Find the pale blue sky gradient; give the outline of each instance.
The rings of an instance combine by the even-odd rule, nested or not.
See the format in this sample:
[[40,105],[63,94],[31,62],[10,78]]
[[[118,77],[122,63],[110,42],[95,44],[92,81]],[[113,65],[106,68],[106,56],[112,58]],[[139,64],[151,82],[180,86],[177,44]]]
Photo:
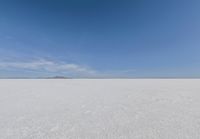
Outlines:
[[200,1],[196,0],[113,0],[18,0],[4,0],[0,2],[0,77],[27,77],[50,76],[61,75],[73,77],[200,77]]

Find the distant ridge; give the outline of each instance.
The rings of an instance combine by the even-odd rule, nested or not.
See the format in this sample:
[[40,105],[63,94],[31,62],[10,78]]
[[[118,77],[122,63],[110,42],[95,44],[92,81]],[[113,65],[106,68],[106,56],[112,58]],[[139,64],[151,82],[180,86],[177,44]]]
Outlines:
[[69,77],[61,76],[55,76],[51,77],[47,77],[47,79],[71,79]]

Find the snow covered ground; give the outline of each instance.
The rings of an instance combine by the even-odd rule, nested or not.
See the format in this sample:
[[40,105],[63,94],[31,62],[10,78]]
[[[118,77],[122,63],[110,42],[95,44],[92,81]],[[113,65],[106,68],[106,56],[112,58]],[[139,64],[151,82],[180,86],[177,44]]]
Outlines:
[[0,139],[200,139],[200,80],[196,79],[109,79],[91,79],[43,80],[24,80],[0,80]]

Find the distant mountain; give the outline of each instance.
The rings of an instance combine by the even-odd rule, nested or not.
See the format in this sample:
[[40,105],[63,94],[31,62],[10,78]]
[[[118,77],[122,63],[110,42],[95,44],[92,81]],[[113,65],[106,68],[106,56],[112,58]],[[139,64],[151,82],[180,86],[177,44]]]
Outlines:
[[51,77],[48,77],[48,79],[71,79],[69,77],[61,76],[55,76]]

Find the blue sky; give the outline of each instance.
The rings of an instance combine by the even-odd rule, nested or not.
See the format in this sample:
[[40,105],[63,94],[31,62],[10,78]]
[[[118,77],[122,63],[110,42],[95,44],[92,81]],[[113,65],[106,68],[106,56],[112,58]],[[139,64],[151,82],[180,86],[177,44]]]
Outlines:
[[6,0],[0,1],[0,77],[27,77],[50,76],[60,75],[72,77],[200,77],[200,7],[200,1],[196,0],[113,0]]

